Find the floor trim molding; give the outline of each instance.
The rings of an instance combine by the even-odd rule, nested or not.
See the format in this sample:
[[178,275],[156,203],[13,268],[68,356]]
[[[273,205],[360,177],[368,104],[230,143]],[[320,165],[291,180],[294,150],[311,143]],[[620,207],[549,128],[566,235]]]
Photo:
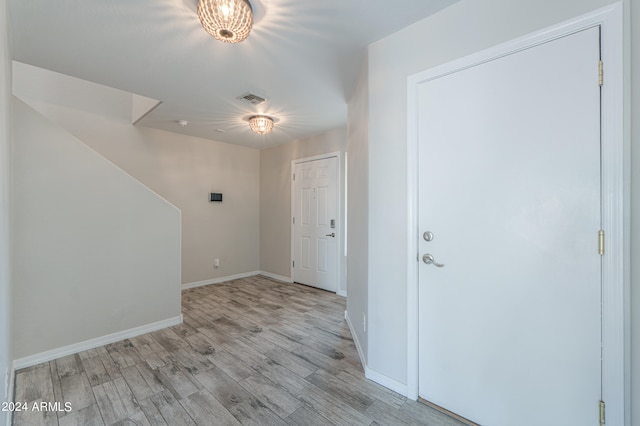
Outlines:
[[250,277],[259,274],[259,271],[254,271],[232,275],[217,278],[195,282],[190,283],[182,284],[181,288],[184,290],[192,288],[200,287],[213,284],[218,284],[224,282],[233,280],[238,279]]
[[293,279],[292,278],[264,271],[258,271],[257,274],[280,281],[288,283],[293,283]]
[[345,319],[350,330],[354,343],[365,373],[366,378],[375,382],[406,397],[408,392],[407,385],[369,368],[366,361],[363,351],[348,314],[348,311],[345,310]]
[[354,343],[362,365],[366,372],[367,364],[365,356],[353,326],[351,321],[347,310],[345,310],[344,316],[350,331]]
[[195,282],[190,283],[182,284],[181,289],[184,290],[192,288],[200,287],[208,285],[217,284],[230,281],[232,280],[245,278],[260,275],[280,281],[288,283],[292,283],[293,281],[291,278],[275,274],[269,272],[263,271],[257,270],[259,271],[254,271],[243,273],[226,276],[212,279]]
[[15,371],[66,356],[112,343],[129,338],[134,337],[161,329],[180,324],[184,321],[181,313],[179,316],[163,320],[96,338],[54,349],[40,353],[17,359],[13,361],[13,374],[15,377]]
[[383,374],[369,368],[370,367],[365,367],[365,377],[401,395],[406,397],[408,393],[407,385],[402,383]]

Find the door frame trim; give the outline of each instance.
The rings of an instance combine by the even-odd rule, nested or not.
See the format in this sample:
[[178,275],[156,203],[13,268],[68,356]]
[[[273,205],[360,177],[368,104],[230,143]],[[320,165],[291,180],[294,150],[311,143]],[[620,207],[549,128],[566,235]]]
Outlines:
[[296,164],[331,158],[335,157],[337,162],[336,171],[337,186],[336,191],[337,203],[336,232],[338,235],[338,241],[336,253],[336,294],[345,296],[341,283],[341,249],[343,239],[342,224],[341,183],[342,183],[341,156],[341,151],[337,151],[328,153],[296,159],[291,161],[290,177],[291,191],[291,206],[289,222],[291,227],[290,258],[290,275],[293,282],[295,282],[295,274],[293,263],[295,252],[295,237],[293,219],[295,211],[295,191],[293,178]]
[[[630,168],[629,159],[630,145],[629,134],[626,130],[623,85],[625,70],[623,62],[623,7],[620,2],[608,6],[519,38],[410,76],[407,80],[407,109],[408,113],[407,144],[408,227],[407,242],[407,397],[414,400],[418,398],[419,345],[418,266],[418,163],[418,91],[420,84],[459,71],[595,26],[602,26],[602,59],[605,65],[605,83],[602,87],[602,177],[602,226],[607,236],[607,246],[602,261],[603,285],[603,315],[602,332],[603,346],[602,397],[607,406],[607,424],[629,424],[630,398],[630,368],[630,307],[629,300],[630,278],[629,236],[630,224]],[[594,230],[594,251],[596,235]]]

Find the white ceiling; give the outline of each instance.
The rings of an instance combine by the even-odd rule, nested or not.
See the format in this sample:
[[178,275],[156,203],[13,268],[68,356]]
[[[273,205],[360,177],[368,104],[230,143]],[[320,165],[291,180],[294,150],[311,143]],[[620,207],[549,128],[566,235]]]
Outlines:
[[[251,147],[263,148],[314,135],[346,124],[346,104],[368,44],[449,6],[459,0],[250,0],[254,10],[254,27],[248,39],[238,44],[228,44],[217,41],[203,30],[197,17],[197,0],[8,0],[14,59],[23,62],[162,101],[161,105],[140,121],[140,125]],[[255,112],[275,116],[278,120],[273,133],[262,136],[253,134],[243,119]],[[258,107],[236,99],[248,91],[268,99]],[[189,125],[184,128],[177,124],[180,119],[189,120]]]

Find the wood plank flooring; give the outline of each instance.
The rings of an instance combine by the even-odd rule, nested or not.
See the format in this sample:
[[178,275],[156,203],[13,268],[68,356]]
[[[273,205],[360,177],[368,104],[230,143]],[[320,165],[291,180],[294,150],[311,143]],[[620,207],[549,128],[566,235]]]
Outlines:
[[[351,335],[344,319],[345,300],[331,293],[301,285],[284,283],[259,276],[184,291],[182,300],[184,320],[183,324],[93,349],[21,370],[16,373],[15,402],[27,402],[29,410],[15,413],[13,425],[305,425],[427,425],[438,426],[463,425],[457,421],[421,403],[412,401],[365,378]],[[48,410],[32,410],[34,402],[51,403]],[[70,403],[71,411],[64,411],[64,403]]]

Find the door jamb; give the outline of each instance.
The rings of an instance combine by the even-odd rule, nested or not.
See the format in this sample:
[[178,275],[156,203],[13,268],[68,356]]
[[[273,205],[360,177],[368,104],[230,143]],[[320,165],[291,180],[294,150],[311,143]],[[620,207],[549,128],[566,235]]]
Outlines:
[[336,294],[346,296],[341,288],[341,245],[344,237],[341,227],[342,210],[341,199],[341,184],[342,180],[341,161],[341,151],[337,151],[329,153],[296,159],[291,161],[290,179],[291,193],[291,199],[290,222],[291,229],[290,256],[290,275],[293,283],[295,279],[293,263],[295,252],[295,239],[293,219],[295,211],[295,191],[293,178],[296,164],[331,158],[336,157],[337,166],[336,171],[337,187],[336,191],[337,203],[336,232],[339,237],[336,252]]
[[[418,341],[419,337],[418,328],[419,311],[418,300],[418,206],[418,86],[427,81],[595,26],[602,26],[602,60],[605,65],[605,83],[602,87],[602,150],[601,154],[602,170],[602,226],[607,236],[607,248],[602,258],[603,288],[603,338],[602,398],[606,403],[608,424],[629,424],[630,394],[630,382],[624,377],[629,377],[630,361],[629,298],[625,297],[630,287],[629,277],[630,217],[629,213],[630,181],[629,151],[630,145],[628,134],[625,130],[623,81],[625,69],[623,63],[623,5],[618,2],[595,11],[451,62],[424,71],[408,77],[407,109],[408,113],[407,168],[408,204],[407,321],[407,397],[414,400],[418,399]],[[594,251],[596,238],[594,229]]]

